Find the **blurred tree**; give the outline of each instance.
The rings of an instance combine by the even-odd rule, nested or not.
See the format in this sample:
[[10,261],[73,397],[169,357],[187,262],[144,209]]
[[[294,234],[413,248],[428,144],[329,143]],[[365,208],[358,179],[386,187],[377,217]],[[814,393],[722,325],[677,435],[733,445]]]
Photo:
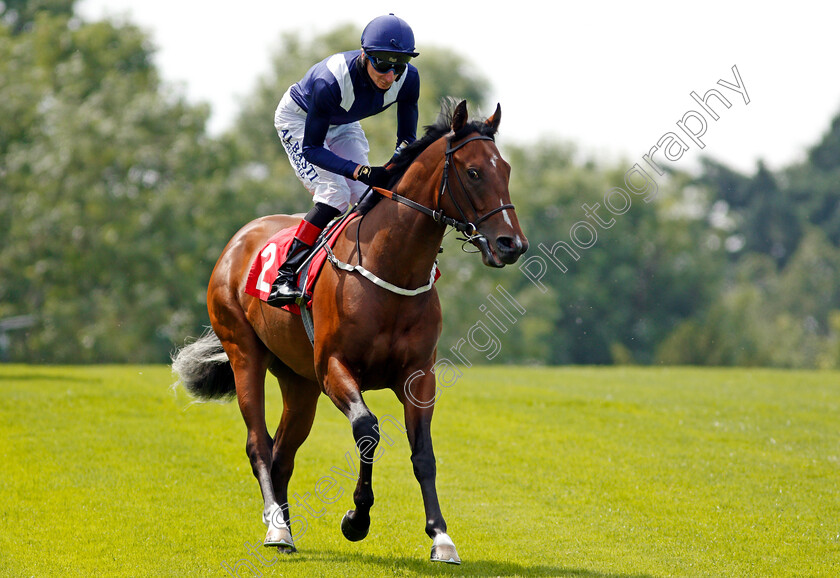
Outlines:
[[840,313],[840,249],[833,246],[819,228],[811,226],[807,230],[799,247],[783,270],[779,271],[770,256],[758,254],[747,255],[738,264],[732,285],[720,293],[707,310],[681,324],[658,346],[657,361],[664,364],[757,365],[798,368],[840,368],[837,343],[840,338],[837,323]]
[[37,314],[39,321],[24,340],[15,340],[14,360],[63,362],[119,360],[132,361],[166,360],[173,336],[192,320],[203,285],[188,260],[206,258],[207,235],[198,230],[189,235],[177,234],[202,217],[196,199],[214,193],[197,185],[225,166],[225,152],[205,137],[204,128],[208,113],[206,106],[193,107],[163,89],[151,61],[151,50],[145,35],[133,26],[119,26],[106,22],[72,24],[66,15],[39,11],[21,33],[14,36],[8,26],[0,27],[0,125],[3,131],[0,143],[0,215],[2,243],[0,250],[0,315]]
[[658,348],[658,360],[663,363],[758,364],[792,367],[838,367],[837,344],[839,338],[836,325],[840,308],[838,257],[840,241],[840,196],[837,189],[840,178],[840,118],[838,114],[819,143],[809,149],[806,160],[774,173],[760,162],[754,175],[746,176],[707,159],[696,182],[707,186],[713,197],[709,218],[711,223],[726,221],[723,244],[732,259],[726,274],[728,284],[703,312],[678,327]]
[[703,164],[703,173],[696,182],[710,187],[738,227],[732,241],[738,240],[737,244],[731,245],[733,256],[755,252],[771,255],[778,264],[783,265],[796,248],[802,234],[802,223],[798,216],[800,212],[793,194],[789,190],[779,187],[776,177],[762,162],[758,163],[754,177],[746,177],[714,161],[706,159]]
[[[518,171],[514,189],[528,191],[527,195],[518,198],[519,213],[532,246],[530,255],[544,259],[550,271],[542,281],[547,293],[542,294],[522,275],[519,286],[533,286],[523,289],[523,299],[536,298],[540,330],[523,337],[533,351],[544,350],[543,360],[550,363],[599,364],[618,362],[651,362],[657,343],[679,323],[705,307],[717,289],[722,265],[722,253],[704,242],[708,229],[701,211],[687,209],[699,192],[687,186],[690,178],[677,173],[659,181],[655,202],[647,203],[635,196],[624,214],[613,215],[604,208],[606,193],[615,187],[625,187],[624,172],[632,166],[599,167],[594,161],[574,163],[569,148],[558,150],[540,142],[541,155],[524,150],[512,158]],[[592,247],[584,250],[572,242],[572,229],[580,222],[587,222],[598,235]],[[557,242],[567,242],[580,257],[576,260],[561,249],[558,253],[568,270],[564,272],[550,263],[545,254]],[[544,309],[546,300],[555,304],[548,312]],[[603,226],[591,213],[609,225]]]
[[835,246],[840,245],[840,194],[838,194],[838,183],[840,183],[840,113],[834,117],[829,129],[820,142],[809,150],[806,162],[793,166],[783,172],[783,176],[797,205],[799,219],[819,226]]
[[817,171],[828,172],[840,168],[840,113],[832,119],[829,129],[820,142],[808,151],[808,161]]
[[0,20],[13,35],[29,30],[33,25],[38,14],[45,13],[57,16],[70,17],[73,13],[76,0],[3,0],[0,4]]

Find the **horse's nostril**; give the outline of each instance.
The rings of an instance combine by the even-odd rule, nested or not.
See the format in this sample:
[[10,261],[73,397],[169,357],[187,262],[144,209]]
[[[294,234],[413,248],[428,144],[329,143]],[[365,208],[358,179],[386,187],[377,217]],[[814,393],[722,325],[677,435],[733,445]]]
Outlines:
[[500,253],[517,253],[521,251],[522,245],[521,241],[517,238],[509,237],[499,237],[496,241],[496,247]]

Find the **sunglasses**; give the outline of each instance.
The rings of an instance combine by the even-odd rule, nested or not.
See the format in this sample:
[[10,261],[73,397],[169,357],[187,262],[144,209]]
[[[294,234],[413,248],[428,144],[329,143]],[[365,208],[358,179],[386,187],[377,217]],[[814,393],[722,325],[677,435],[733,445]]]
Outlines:
[[367,53],[368,60],[376,71],[381,74],[385,74],[391,70],[394,70],[395,74],[399,76],[404,73],[407,67],[407,62],[411,57],[403,54],[382,52],[383,53]]

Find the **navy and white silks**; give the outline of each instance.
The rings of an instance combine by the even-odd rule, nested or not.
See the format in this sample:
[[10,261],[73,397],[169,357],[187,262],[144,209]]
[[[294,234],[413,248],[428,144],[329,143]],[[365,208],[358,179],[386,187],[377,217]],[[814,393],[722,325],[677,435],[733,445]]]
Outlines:
[[415,141],[418,120],[419,74],[415,67],[409,63],[404,74],[386,91],[375,87],[360,63],[361,49],[333,55],[313,66],[300,81],[291,86],[281,99],[275,114],[275,127],[298,177],[304,185],[313,195],[313,201],[325,203],[343,212],[349,205],[357,201],[368,187],[352,178],[356,165],[368,165],[369,145],[359,121],[379,113],[397,103],[397,143]]

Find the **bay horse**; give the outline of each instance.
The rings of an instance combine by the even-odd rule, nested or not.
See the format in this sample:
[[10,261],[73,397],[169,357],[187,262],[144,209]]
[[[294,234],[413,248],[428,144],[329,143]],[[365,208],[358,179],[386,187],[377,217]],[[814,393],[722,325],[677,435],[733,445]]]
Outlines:
[[[210,399],[236,396],[247,430],[246,451],[264,500],[263,521],[268,527],[264,546],[278,546],[283,553],[296,551],[290,528],[287,491],[296,452],[310,433],[319,397],[323,392],[348,419],[361,458],[353,499],[356,508],[347,512],[340,525],[346,539],[362,540],[368,533],[374,496],[371,483],[374,452],[380,439],[378,420],[365,404],[362,391],[391,389],[402,403],[414,474],[420,486],[426,517],[425,531],[432,540],[431,560],[461,563],[440,509],[435,483],[436,467],[430,430],[434,404],[414,402],[434,399],[436,384],[433,371],[442,318],[440,302],[430,278],[448,225],[463,231],[490,268],[512,264],[529,248],[520,226],[509,195],[510,166],[502,157],[493,140],[501,119],[501,106],[485,121],[470,121],[464,100],[453,107],[444,105],[436,123],[426,128],[426,134],[404,150],[392,168],[394,176],[388,188],[376,191],[392,200],[374,203],[359,223],[344,228],[332,251],[343,264],[364,260],[364,267],[393,286],[410,289],[430,285],[429,290],[399,294],[355,273],[325,265],[311,296],[314,343],[309,341],[300,315],[270,306],[243,291],[251,262],[275,232],[299,224],[299,216],[273,215],[253,220],[234,235],[217,261],[209,281],[207,303],[212,329],[177,352],[171,366],[180,383],[196,398]],[[277,378],[283,397],[283,413],[273,439],[265,423],[264,392],[267,369]]]

